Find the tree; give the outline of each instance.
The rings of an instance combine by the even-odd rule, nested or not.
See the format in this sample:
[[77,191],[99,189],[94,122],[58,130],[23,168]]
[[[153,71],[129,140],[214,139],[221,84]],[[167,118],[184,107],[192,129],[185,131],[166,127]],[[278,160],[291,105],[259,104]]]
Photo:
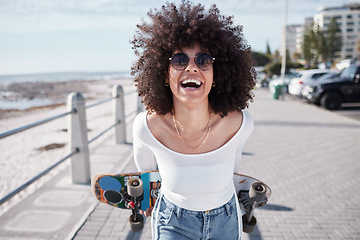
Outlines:
[[341,34],[340,36],[340,31],[341,31],[337,23],[335,18],[333,17],[331,20],[327,30],[326,29],[326,34],[328,53],[328,57],[330,62],[333,63],[340,50],[341,52],[342,41]]
[[319,25],[313,26],[309,29],[307,29],[304,35],[303,48],[303,56],[305,61],[311,66],[316,66],[320,62],[326,63],[329,62],[332,64],[337,56],[339,51],[341,50],[342,41],[341,37],[339,33],[340,29],[336,22],[336,18],[332,18],[328,27],[326,30],[322,30]]
[[317,30],[314,30],[314,26],[309,32],[310,40],[310,51],[312,52],[313,56],[312,62],[316,65],[318,64],[319,56],[319,38],[317,32],[318,29],[319,31],[319,27],[317,27]]
[[292,58],[296,61],[294,62],[299,62],[297,61],[301,58],[301,54],[298,52],[294,52],[292,57],[294,57]]
[[312,62],[314,58],[314,54],[312,50],[312,40],[310,32],[314,30],[310,29],[308,29],[305,34],[303,40],[303,44],[302,48],[303,52],[303,57],[305,61],[307,66],[305,67],[309,68],[312,64],[314,62]]
[[271,56],[271,52],[269,43],[267,40],[267,49],[266,54],[267,56]]
[[252,57],[255,62],[256,66],[264,66],[270,62],[271,61],[269,57],[268,56],[258,52],[252,52]]
[[286,62],[289,63],[291,62],[290,53],[288,49],[286,49]]
[[328,61],[329,53],[328,46],[328,42],[326,36],[325,38],[325,33],[322,31],[321,31],[319,26],[317,26],[317,28],[316,32],[318,44],[317,43],[318,49],[317,48],[318,53],[319,61],[324,63]]
[[274,62],[279,61],[280,61],[280,54],[278,50],[276,50],[272,56]]
[[[267,75],[269,77],[273,76],[274,74],[276,75],[280,75],[281,73],[281,62],[277,61],[278,62],[272,62],[268,64],[265,66],[264,71]],[[288,71],[291,69],[296,69],[304,67],[299,63],[288,62],[286,65],[286,69],[285,72],[286,74],[290,72]]]

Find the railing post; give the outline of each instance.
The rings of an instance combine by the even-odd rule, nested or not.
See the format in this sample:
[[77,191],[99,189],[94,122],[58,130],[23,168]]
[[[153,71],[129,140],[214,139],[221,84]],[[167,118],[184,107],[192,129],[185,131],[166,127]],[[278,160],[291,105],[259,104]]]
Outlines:
[[114,123],[118,125],[115,126],[115,143],[117,144],[126,142],[126,131],[125,114],[124,93],[123,89],[121,85],[114,85],[113,88],[112,95],[114,98],[113,108],[114,112]]
[[78,184],[86,184],[90,183],[90,167],[89,152],[87,130],[85,100],[82,94],[77,92],[73,92],[69,94],[67,101],[67,111],[73,111],[68,118],[68,125],[69,143],[71,150],[71,152],[76,151],[80,151],[76,154],[72,155],[71,160],[71,168],[72,182]]

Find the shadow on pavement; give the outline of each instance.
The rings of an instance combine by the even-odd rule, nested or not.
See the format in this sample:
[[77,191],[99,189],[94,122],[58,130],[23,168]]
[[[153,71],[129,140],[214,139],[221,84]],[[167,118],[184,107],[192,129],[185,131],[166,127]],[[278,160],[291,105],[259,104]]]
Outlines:
[[[258,208],[260,209],[274,211],[292,211],[295,209],[288,207],[279,205],[271,204],[266,204],[265,206]],[[262,240],[262,237],[260,232],[256,224],[254,231],[248,235],[249,240]]]
[[140,232],[133,232],[129,231],[128,235],[126,236],[126,240],[139,240],[141,239],[142,231]]
[[279,205],[271,204],[266,204],[266,205],[258,209],[260,209],[274,211],[292,211],[295,209],[288,207]]
[[243,152],[242,155],[244,155],[253,156],[254,154],[253,153]]
[[341,111],[347,111],[360,110],[360,106],[342,106],[340,110],[334,110],[334,112]]
[[289,126],[294,127],[315,127],[334,128],[360,128],[360,125],[358,124],[344,124],[330,123],[310,122],[303,122],[285,121],[255,121],[255,124],[258,126],[279,126],[284,127]]
[[[261,234],[257,226],[258,225],[256,225],[253,232],[249,234],[248,235],[249,240],[262,240]],[[245,234],[244,232],[243,234]]]

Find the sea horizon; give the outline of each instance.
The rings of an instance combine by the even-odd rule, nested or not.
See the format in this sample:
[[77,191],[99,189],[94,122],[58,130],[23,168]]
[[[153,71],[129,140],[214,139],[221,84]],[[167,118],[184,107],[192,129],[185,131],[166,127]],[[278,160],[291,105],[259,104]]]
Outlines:
[[8,74],[0,74],[0,84],[5,84],[27,82],[46,82],[67,81],[90,80],[97,80],[113,78],[126,78],[131,77],[130,71],[63,71],[59,72],[54,72],[32,73]]

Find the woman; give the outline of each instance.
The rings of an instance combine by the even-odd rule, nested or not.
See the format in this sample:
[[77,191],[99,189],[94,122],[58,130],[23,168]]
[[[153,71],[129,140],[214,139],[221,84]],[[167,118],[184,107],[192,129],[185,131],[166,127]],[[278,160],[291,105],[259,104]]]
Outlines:
[[253,122],[249,114],[244,110],[252,99],[252,90],[254,86],[255,73],[252,67],[251,52],[243,37],[241,26],[233,26],[232,17],[223,17],[214,4],[207,12],[201,4],[195,6],[184,0],[179,7],[168,3],[160,9],[149,11],[150,22],[142,22],[132,43],[139,60],[134,65],[132,69],[139,94],[146,107],[147,113],[139,113],[134,122],[133,133],[134,157],[137,168],[141,171],[158,169],[162,178],[161,192],[153,209],[148,209],[144,215],[152,217],[153,239],[240,239],[242,230],[241,216],[232,179],[233,173],[240,170],[240,163],[243,147],[253,128]]

